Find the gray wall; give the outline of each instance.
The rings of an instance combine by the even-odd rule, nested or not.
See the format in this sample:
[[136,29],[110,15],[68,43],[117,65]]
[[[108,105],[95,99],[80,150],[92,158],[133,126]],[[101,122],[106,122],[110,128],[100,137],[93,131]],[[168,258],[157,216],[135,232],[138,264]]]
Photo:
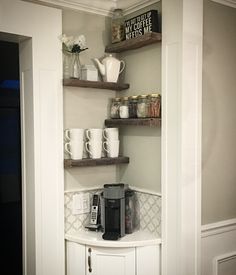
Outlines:
[[[128,166],[118,167],[118,176],[122,181],[134,186],[156,192],[161,192],[161,128],[138,127],[132,126],[134,127],[123,127],[121,131],[123,150],[130,158],[130,163]],[[122,94],[125,95],[134,95],[156,93],[161,93],[161,43],[147,46],[140,49],[125,52],[120,55],[121,59],[125,60],[127,65],[124,77],[124,81],[130,84],[130,89]],[[151,9],[158,9],[158,12],[162,10],[160,2],[128,16],[129,18]]]
[[203,52],[203,96],[202,155],[202,224],[211,223],[236,217],[236,119],[236,37],[236,9],[228,7],[206,0],[204,3],[204,29]]
[[[107,116],[107,105],[110,97],[115,97],[115,91],[84,88],[78,88],[64,87],[64,129],[71,128],[102,128],[104,124],[104,120]],[[68,10],[63,10],[63,34],[76,36],[82,34],[86,36],[88,50],[85,51],[80,54],[80,59],[82,64],[93,64],[91,58],[103,56],[105,45],[109,42],[106,32],[110,27],[110,22],[106,17],[83,12]],[[85,188],[97,186],[101,186],[105,183],[114,182],[116,181],[116,167],[112,165],[113,166],[104,166],[79,168],[65,169],[65,190],[70,190],[80,188]]]
[[[84,188],[96,186],[101,186],[105,183],[120,181],[127,183],[134,186],[157,192],[161,190],[160,177],[160,161],[161,157],[160,152],[160,129],[150,129],[147,127],[125,127],[120,130],[121,152],[130,157],[130,164],[119,166],[109,166],[65,169],[65,189],[70,190],[78,188]],[[115,97],[115,92],[104,90],[76,88],[64,88],[64,128],[78,127],[77,128],[103,127],[104,119],[107,118],[107,107],[110,98]],[[117,57],[126,61],[127,68],[124,74],[124,81],[131,84],[131,89],[122,93],[117,93],[117,96],[123,95],[142,94],[160,92],[160,87],[161,71],[160,67],[161,59],[161,44],[155,44],[141,49],[128,52]],[[110,37],[110,19],[105,17],[83,12],[76,12],[66,9],[63,13],[63,33],[70,35],[84,34],[87,39],[87,45],[89,50],[81,53],[81,64],[92,64],[90,59],[94,57],[100,57],[104,55],[104,47],[109,43]],[[146,9],[159,7],[159,5],[155,5]]]

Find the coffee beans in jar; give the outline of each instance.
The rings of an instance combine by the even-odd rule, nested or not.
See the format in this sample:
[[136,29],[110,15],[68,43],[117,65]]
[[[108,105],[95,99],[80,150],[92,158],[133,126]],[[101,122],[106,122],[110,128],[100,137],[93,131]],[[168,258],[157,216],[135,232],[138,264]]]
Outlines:
[[110,117],[113,118],[120,118],[119,111],[121,103],[121,99],[119,98],[113,98],[111,104],[110,113]]
[[148,116],[150,117],[157,118],[161,117],[161,98],[160,94],[151,94],[148,96],[149,100],[149,112]]
[[137,118],[137,108],[138,96],[133,95],[135,96],[130,96],[129,99],[129,117],[132,118]]

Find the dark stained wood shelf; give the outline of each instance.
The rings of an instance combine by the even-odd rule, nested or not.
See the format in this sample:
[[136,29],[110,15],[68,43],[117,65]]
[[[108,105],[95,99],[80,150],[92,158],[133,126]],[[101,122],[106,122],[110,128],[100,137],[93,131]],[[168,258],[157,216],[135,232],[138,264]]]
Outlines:
[[157,33],[153,32],[151,33],[147,33],[144,35],[139,36],[131,39],[116,43],[106,46],[105,51],[105,52],[110,53],[118,53],[129,50],[137,49],[151,44],[158,43],[161,41],[161,33]]
[[120,156],[120,157],[115,158],[111,158],[105,157],[98,159],[92,159],[86,158],[81,160],[77,160],[65,159],[64,162],[64,167],[67,168],[78,167],[97,166],[106,165],[121,164],[125,164],[129,163],[129,157]]
[[66,86],[80,87],[91,88],[106,89],[118,91],[124,90],[129,88],[130,85],[128,84],[117,83],[111,82],[93,81],[80,80],[75,78],[70,78],[72,79],[64,79],[63,81],[63,85]]
[[109,127],[118,126],[129,126],[127,125],[134,126],[142,126],[157,127],[161,126],[161,119],[159,118],[129,118],[125,119],[106,119],[105,122],[105,126]]

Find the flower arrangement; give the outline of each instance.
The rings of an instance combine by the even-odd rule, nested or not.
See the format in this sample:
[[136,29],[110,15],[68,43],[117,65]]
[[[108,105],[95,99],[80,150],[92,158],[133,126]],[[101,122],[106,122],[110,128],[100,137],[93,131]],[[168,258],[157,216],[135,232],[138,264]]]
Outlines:
[[86,40],[84,35],[79,35],[79,36],[74,38],[73,36],[67,36],[64,34],[62,34],[60,38],[61,42],[62,40],[63,51],[66,52],[70,53],[79,54],[79,53],[88,49],[86,46]]

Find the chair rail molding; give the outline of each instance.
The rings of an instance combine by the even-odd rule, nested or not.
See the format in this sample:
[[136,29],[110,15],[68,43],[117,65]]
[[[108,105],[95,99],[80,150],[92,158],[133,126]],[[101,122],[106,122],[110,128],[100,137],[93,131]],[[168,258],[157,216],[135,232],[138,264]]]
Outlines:
[[220,4],[234,8],[236,8],[236,0],[210,0],[212,1]]
[[201,229],[202,232],[201,237],[204,238],[210,236],[224,233],[230,231],[236,230],[236,218],[232,219],[231,219],[218,222],[209,224],[203,225]]

